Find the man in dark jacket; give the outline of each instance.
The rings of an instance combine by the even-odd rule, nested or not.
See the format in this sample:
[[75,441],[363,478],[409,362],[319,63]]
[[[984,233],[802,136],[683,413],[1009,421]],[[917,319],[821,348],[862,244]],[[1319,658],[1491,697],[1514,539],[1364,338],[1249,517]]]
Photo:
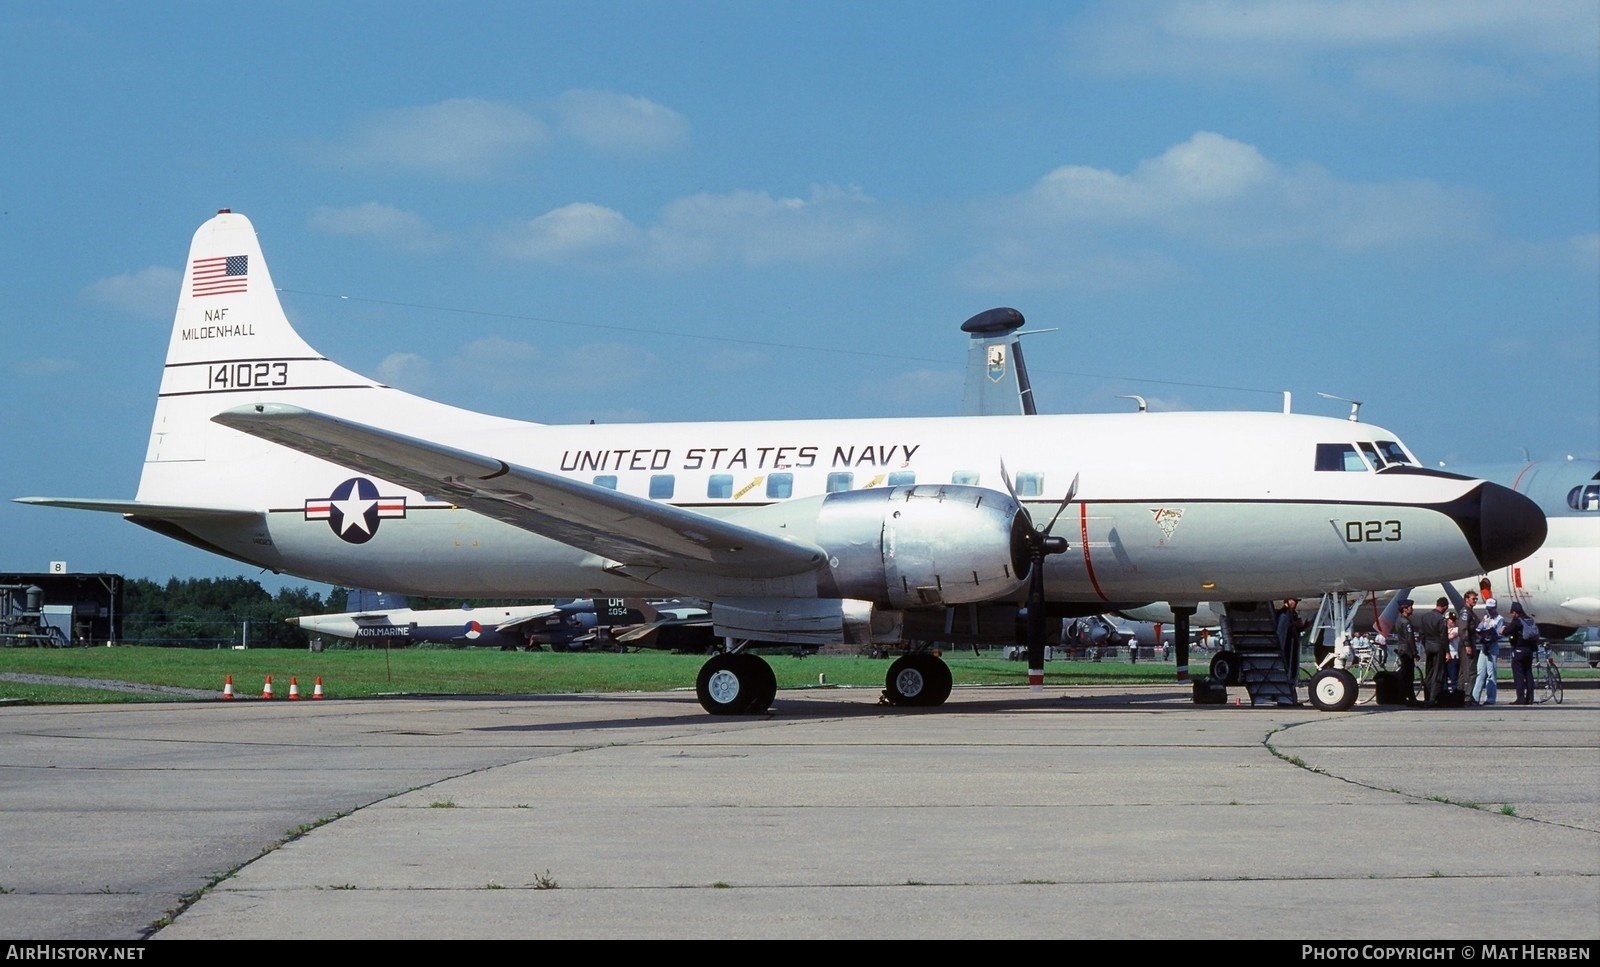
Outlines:
[[1477,670],[1478,649],[1476,640],[1479,617],[1475,610],[1479,595],[1474,591],[1468,591],[1463,597],[1463,606],[1458,616],[1458,627],[1459,631],[1457,641],[1460,659],[1459,663],[1457,684],[1467,694],[1469,703],[1475,704],[1472,698]]
[[1298,599],[1290,597],[1284,600],[1282,607],[1277,612],[1275,625],[1278,641],[1289,683],[1290,697],[1280,700],[1281,705],[1298,704],[1298,696],[1295,683],[1299,673],[1299,661],[1301,646],[1302,625],[1298,613]]
[[1512,704],[1530,706],[1533,702],[1533,662],[1538,643],[1537,627],[1525,614],[1520,602],[1513,602],[1510,609],[1510,618],[1506,626],[1506,635],[1512,646],[1511,661],[1516,698]]
[[1446,614],[1449,604],[1448,597],[1439,597],[1433,610],[1426,612],[1417,619],[1416,626],[1424,657],[1424,695],[1423,708],[1436,708],[1446,683],[1446,666],[1449,632],[1449,620]]
[[1416,633],[1411,620],[1415,603],[1409,598],[1400,601],[1397,616],[1389,638],[1389,643],[1397,659],[1397,673],[1400,678],[1406,699],[1406,704],[1415,706],[1415,660],[1417,656]]

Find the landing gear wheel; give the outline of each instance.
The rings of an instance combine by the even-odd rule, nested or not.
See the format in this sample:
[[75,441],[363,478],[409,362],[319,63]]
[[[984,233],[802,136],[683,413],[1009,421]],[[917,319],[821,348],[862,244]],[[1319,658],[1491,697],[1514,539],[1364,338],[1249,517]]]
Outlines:
[[758,714],[765,711],[776,691],[775,677],[767,664],[756,656],[740,653],[721,653],[711,657],[702,667],[697,677],[696,694],[703,708],[713,715]]
[[1240,665],[1236,653],[1226,650],[1216,652],[1210,663],[1210,675],[1212,679],[1225,685],[1240,685],[1238,678]]
[[1354,705],[1359,693],[1359,687],[1353,675],[1345,669],[1324,669],[1313,676],[1309,690],[1310,698],[1313,706],[1322,711],[1346,711]]
[[886,676],[885,695],[890,704],[904,706],[932,707],[944,704],[950,693],[954,679],[948,667],[941,659],[926,653],[917,652],[902,656],[891,665]]
[[757,655],[741,652],[738,657],[744,658],[749,667],[751,680],[754,684],[754,694],[745,714],[761,714],[767,711],[775,698],[777,687],[776,676],[770,665],[763,659]]

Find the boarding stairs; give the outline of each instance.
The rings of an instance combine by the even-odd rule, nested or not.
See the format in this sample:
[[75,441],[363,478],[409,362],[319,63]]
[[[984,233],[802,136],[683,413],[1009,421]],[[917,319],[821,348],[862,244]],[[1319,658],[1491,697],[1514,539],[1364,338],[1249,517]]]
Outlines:
[[1284,705],[1298,705],[1298,698],[1293,681],[1298,669],[1285,667],[1283,651],[1277,635],[1275,607],[1269,602],[1255,603],[1228,603],[1222,618],[1226,637],[1238,663],[1238,682],[1245,687],[1253,706]]

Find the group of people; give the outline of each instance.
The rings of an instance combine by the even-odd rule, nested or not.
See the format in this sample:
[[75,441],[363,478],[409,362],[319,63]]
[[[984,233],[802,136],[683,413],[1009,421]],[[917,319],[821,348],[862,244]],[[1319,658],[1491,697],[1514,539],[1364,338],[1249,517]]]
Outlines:
[[1434,608],[1413,619],[1415,601],[1402,599],[1390,640],[1399,661],[1399,675],[1408,688],[1415,675],[1415,662],[1419,657],[1424,661],[1422,707],[1440,707],[1447,692],[1464,692],[1461,704],[1494,705],[1497,701],[1497,663],[1502,643],[1510,647],[1516,706],[1533,704],[1533,661],[1538,647],[1538,629],[1519,602],[1512,602],[1508,617],[1502,616],[1486,582],[1480,585],[1484,613],[1478,614],[1479,592],[1468,592],[1458,613],[1450,610],[1448,597],[1438,597]]

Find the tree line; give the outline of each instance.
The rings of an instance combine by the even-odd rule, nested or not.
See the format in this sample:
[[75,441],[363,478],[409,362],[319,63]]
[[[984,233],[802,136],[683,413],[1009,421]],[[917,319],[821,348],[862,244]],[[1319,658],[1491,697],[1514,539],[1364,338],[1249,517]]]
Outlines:
[[[123,587],[121,635],[122,643],[203,647],[246,645],[251,648],[308,648],[308,635],[287,623],[289,617],[346,612],[351,589],[335,586],[324,601],[323,595],[304,587],[281,589],[273,595],[256,580],[244,577],[173,579],[163,584],[143,578],[125,580]],[[457,599],[409,598],[408,606],[419,609],[489,606],[508,603],[502,599]]]

